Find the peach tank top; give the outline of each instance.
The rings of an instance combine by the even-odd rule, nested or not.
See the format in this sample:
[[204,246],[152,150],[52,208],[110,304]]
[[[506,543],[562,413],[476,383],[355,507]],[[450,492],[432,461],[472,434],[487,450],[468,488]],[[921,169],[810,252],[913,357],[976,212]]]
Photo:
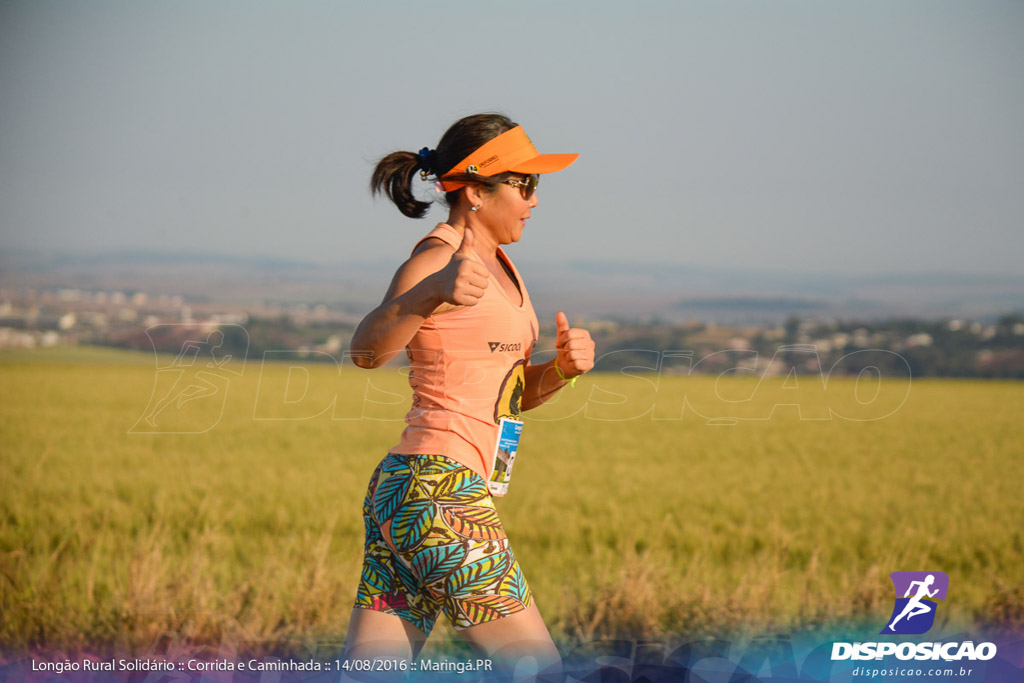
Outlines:
[[[525,364],[538,338],[539,325],[526,288],[514,265],[499,246],[497,253],[514,275],[522,295],[522,306],[510,299],[506,291],[492,275],[482,298],[475,305],[428,317],[406,348],[410,364],[409,382],[413,392],[412,406],[404,419],[407,424],[399,444],[389,450],[394,454],[440,454],[467,466],[486,480],[490,477],[501,417],[520,420],[521,401],[525,386]],[[451,225],[441,223],[415,246],[434,236],[457,249],[462,237]]]

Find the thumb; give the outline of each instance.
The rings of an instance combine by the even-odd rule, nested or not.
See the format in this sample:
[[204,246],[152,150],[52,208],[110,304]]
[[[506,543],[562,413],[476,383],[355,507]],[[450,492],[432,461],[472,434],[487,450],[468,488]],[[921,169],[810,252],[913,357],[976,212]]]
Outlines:
[[558,311],[556,315],[556,319],[557,331],[559,335],[569,331],[570,327],[567,317],[563,311]]
[[463,239],[456,253],[458,255],[468,256],[472,251],[473,242],[474,240],[472,231],[468,226],[464,230],[464,234]]

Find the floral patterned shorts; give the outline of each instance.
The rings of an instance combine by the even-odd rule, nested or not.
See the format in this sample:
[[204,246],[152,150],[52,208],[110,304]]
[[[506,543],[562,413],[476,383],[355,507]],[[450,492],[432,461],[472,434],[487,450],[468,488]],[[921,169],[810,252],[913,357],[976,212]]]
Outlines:
[[514,556],[484,480],[470,469],[441,455],[388,455],[382,460],[371,477],[363,509],[366,533],[364,563],[355,606],[390,613],[405,619],[428,635],[442,610],[456,629],[463,629],[514,614],[531,605],[531,591]]

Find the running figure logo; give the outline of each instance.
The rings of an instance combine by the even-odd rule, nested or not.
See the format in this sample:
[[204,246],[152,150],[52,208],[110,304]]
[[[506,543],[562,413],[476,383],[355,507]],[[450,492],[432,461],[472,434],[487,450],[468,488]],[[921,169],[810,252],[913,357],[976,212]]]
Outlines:
[[950,578],[945,573],[937,571],[919,572],[895,572],[890,574],[896,593],[894,609],[887,625],[880,633],[887,634],[917,635],[926,633],[934,624],[938,600],[945,600]]
[[[242,374],[244,355],[236,358],[224,351],[225,334],[221,329],[199,330],[190,325],[163,324],[150,327],[145,331],[156,351],[175,342],[180,344],[180,350],[169,363],[157,354],[157,370],[152,394],[144,411],[129,433],[201,433],[212,429],[221,419],[231,378]],[[238,325],[223,325],[222,328],[239,328],[231,331],[248,346],[248,334]]]

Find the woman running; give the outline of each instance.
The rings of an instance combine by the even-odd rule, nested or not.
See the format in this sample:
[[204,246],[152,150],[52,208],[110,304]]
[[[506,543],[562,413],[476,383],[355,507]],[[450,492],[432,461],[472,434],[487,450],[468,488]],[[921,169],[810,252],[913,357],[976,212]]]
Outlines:
[[559,657],[491,500],[508,492],[522,428],[521,412],[538,406],[594,366],[594,344],[587,330],[571,328],[563,311],[556,314],[556,358],[542,365],[530,361],[540,328],[524,283],[501,246],[518,241],[537,203],[538,174],[560,171],[576,160],[576,154],[539,154],[520,126],[499,114],[480,114],[460,119],[448,129],[434,150],[391,153],[379,161],[372,175],[371,192],[386,194],[406,217],[422,218],[431,204],[413,198],[412,187],[417,171],[424,181],[434,176],[438,193],[444,190],[449,216],[414,246],[411,256],[397,271],[382,303],[362,320],[352,339],[353,358],[360,367],[377,368],[406,348],[413,398],[400,443],[391,449],[372,474],[364,505],[366,536],[364,566],[346,641],[349,660],[386,657],[408,660],[417,655],[441,612],[470,645],[501,663],[532,655],[541,671],[559,667]]

